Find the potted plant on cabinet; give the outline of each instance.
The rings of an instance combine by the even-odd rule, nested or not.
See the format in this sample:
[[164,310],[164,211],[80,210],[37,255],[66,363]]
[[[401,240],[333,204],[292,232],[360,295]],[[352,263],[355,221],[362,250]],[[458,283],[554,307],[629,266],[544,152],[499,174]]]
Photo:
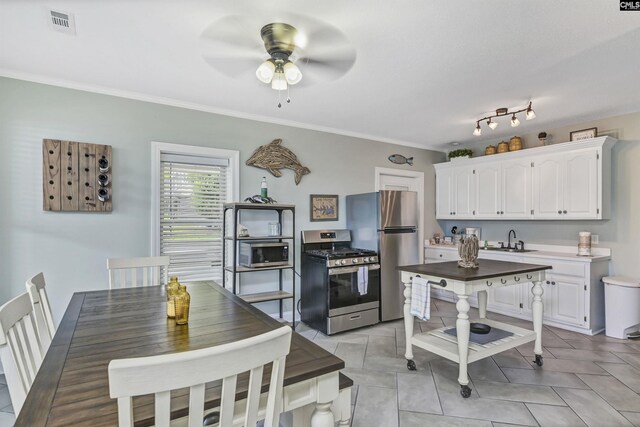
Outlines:
[[460,148],[462,149],[457,149],[452,151],[448,153],[448,157],[450,161],[458,160],[462,158],[469,158],[473,155],[473,151],[471,149],[465,148]]

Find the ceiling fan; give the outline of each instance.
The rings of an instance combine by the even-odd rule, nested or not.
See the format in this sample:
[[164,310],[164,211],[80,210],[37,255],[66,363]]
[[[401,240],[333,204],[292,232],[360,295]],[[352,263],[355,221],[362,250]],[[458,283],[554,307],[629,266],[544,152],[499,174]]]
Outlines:
[[287,91],[286,103],[291,102],[288,93],[289,87],[293,85],[309,86],[317,83],[335,80],[348,72],[353,66],[356,56],[355,50],[345,35],[335,27],[312,18],[294,15],[288,15],[286,20],[295,24],[284,23],[285,19],[265,24],[263,18],[252,16],[231,15],[213,23],[202,33],[201,42],[205,61],[217,70],[230,77],[247,81],[253,72],[260,82],[271,85],[272,89],[277,90],[279,99],[278,107],[281,107],[280,96],[282,91]]

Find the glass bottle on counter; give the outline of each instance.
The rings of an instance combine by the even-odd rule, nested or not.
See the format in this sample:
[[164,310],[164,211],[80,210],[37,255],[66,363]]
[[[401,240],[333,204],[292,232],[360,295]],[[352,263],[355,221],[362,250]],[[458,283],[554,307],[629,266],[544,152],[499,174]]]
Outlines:
[[175,320],[177,325],[183,325],[188,323],[189,314],[190,306],[190,295],[187,291],[185,285],[180,285],[179,289],[174,297],[175,307]]
[[175,303],[174,298],[179,289],[180,285],[176,276],[170,277],[170,282],[166,285],[167,305],[167,318],[175,318]]

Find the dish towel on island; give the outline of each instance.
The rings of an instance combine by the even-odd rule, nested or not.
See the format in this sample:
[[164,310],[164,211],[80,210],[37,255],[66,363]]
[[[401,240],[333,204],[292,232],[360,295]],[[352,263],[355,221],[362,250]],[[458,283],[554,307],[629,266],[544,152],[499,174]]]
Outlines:
[[422,320],[429,320],[430,316],[430,285],[426,279],[419,277],[414,277],[412,281],[411,300],[411,305],[410,314]]
[[368,266],[358,267],[358,272],[357,276],[358,282],[358,291],[360,295],[364,295],[368,293]]

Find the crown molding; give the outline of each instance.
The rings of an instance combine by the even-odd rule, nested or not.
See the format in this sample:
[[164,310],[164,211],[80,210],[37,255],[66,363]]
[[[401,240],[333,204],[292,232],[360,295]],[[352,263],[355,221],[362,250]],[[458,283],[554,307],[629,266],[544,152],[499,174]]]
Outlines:
[[441,152],[441,150],[416,143],[373,135],[295,121],[279,119],[232,110],[183,101],[177,99],[160,97],[137,92],[122,90],[96,85],[87,84],[35,74],[20,72],[0,67],[0,77],[3,77],[87,92],[100,94],[180,108],[215,114],[230,117],[315,131],[368,140],[384,143],[404,146],[437,152]]

